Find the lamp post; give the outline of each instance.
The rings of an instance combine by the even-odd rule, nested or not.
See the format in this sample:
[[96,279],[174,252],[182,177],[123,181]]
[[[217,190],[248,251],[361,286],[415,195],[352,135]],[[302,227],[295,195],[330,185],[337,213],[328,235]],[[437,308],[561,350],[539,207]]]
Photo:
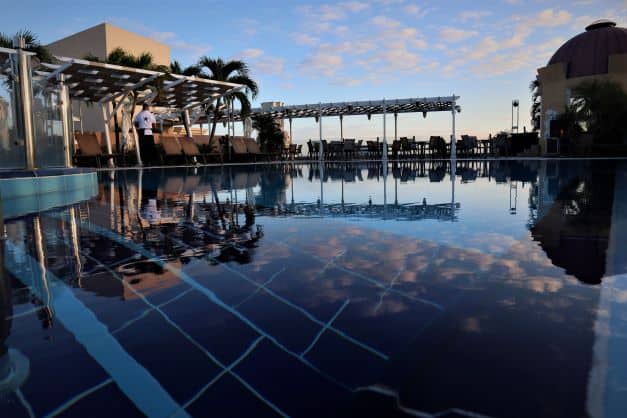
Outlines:
[[[511,116],[512,124],[512,128],[511,132],[514,133],[514,132],[518,133],[519,131],[519,100],[515,98],[512,102]],[[514,112],[516,112],[516,122],[514,125]]]

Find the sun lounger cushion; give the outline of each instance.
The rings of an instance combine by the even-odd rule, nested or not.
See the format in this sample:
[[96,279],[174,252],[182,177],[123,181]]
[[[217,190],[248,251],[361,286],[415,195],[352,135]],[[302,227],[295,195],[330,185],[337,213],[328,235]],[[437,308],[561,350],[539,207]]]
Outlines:
[[180,138],[179,141],[180,143],[184,153],[188,156],[199,156],[200,154],[198,147],[192,138]]
[[250,138],[245,138],[247,150],[248,153],[253,154],[260,154],[261,152],[260,148],[256,141],[254,139]]
[[182,155],[182,149],[181,145],[176,137],[172,136],[162,136],[161,139],[162,144],[165,154],[169,156],[176,155]]
[[80,134],[80,133],[76,135],[76,139],[82,156],[97,156],[102,155],[102,151],[97,137],[95,133],[86,133]]
[[248,153],[246,144],[243,138],[239,137],[232,137],[230,140],[232,147],[234,153],[239,154],[244,154]]

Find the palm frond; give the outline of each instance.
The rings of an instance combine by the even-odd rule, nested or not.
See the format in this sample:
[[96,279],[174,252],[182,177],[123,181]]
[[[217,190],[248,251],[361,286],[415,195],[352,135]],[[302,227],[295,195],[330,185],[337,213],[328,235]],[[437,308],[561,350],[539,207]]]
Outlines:
[[238,75],[230,77],[225,81],[233,83],[245,85],[248,93],[250,93],[253,99],[258,95],[259,89],[257,83],[248,76],[246,75]]

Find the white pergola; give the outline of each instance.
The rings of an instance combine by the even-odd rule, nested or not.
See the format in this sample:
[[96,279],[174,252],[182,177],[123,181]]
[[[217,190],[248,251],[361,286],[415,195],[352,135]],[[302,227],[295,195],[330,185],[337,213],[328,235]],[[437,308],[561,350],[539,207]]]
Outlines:
[[[140,69],[65,57],[56,57],[60,64],[42,64],[46,70],[37,72],[49,83],[55,83],[66,89],[70,99],[88,102],[101,106],[107,152],[112,154],[112,147],[109,129],[109,123],[128,97],[135,106],[147,102],[158,108],[161,114],[179,114],[185,125],[188,136],[191,136],[191,125],[189,113],[192,109],[206,107],[218,98],[243,89],[242,85],[189,76]],[[137,155],[138,165],[142,164],[136,129],[131,125]],[[113,166],[113,161],[109,160],[109,165]]]
[[[456,103],[461,97],[453,95],[452,96],[397,99],[386,99],[365,101],[339,102],[283,106],[275,106],[269,109],[259,108],[254,108],[248,116],[253,118],[258,115],[270,115],[275,119],[287,119],[289,123],[289,134],[292,139],[292,120],[296,118],[316,118],[320,129],[320,141],[322,141],[322,118],[327,117],[339,117],[340,123],[340,135],[342,140],[344,139],[343,128],[343,116],[365,115],[369,117],[378,114],[383,115],[383,144],[385,151],[382,158],[387,159],[387,140],[386,119],[387,113],[394,114],[394,139],[397,139],[398,125],[398,114],[405,113],[422,113],[425,118],[430,112],[450,112],[452,119],[451,148],[451,158],[456,158],[455,121],[455,114],[461,112],[461,107]],[[218,120],[222,122],[228,122],[243,121],[242,114],[238,111],[223,115]],[[320,152],[320,158],[323,159],[323,152]]]

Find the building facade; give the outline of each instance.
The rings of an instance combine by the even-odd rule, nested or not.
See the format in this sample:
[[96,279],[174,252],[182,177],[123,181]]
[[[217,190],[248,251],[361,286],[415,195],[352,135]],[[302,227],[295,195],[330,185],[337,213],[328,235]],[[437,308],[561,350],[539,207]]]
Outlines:
[[153,57],[153,61],[158,65],[169,65],[171,58],[170,47],[152,39],[115,26],[108,23],[103,23],[51,43],[46,47],[55,55],[81,59],[89,55],[95,56],[104,61],[112,51],[119,47],[136,56],[146,52],[150,53]]
[[589,25],[584,32],[574,37],[561,46],[551,58],[546,66],[538,69],[538,78],[540,89],[542,107],[540,128],[541,132],[540,146],[544,154],[547,150],[547,138],[551,137],[550,132],[551,121],[564,112],[571,99],[572,90],[584,81],[595,80],[609,80],[618,83],[627,93],[627,28],[617,27],[615,23],[607,20],[600,20]]

